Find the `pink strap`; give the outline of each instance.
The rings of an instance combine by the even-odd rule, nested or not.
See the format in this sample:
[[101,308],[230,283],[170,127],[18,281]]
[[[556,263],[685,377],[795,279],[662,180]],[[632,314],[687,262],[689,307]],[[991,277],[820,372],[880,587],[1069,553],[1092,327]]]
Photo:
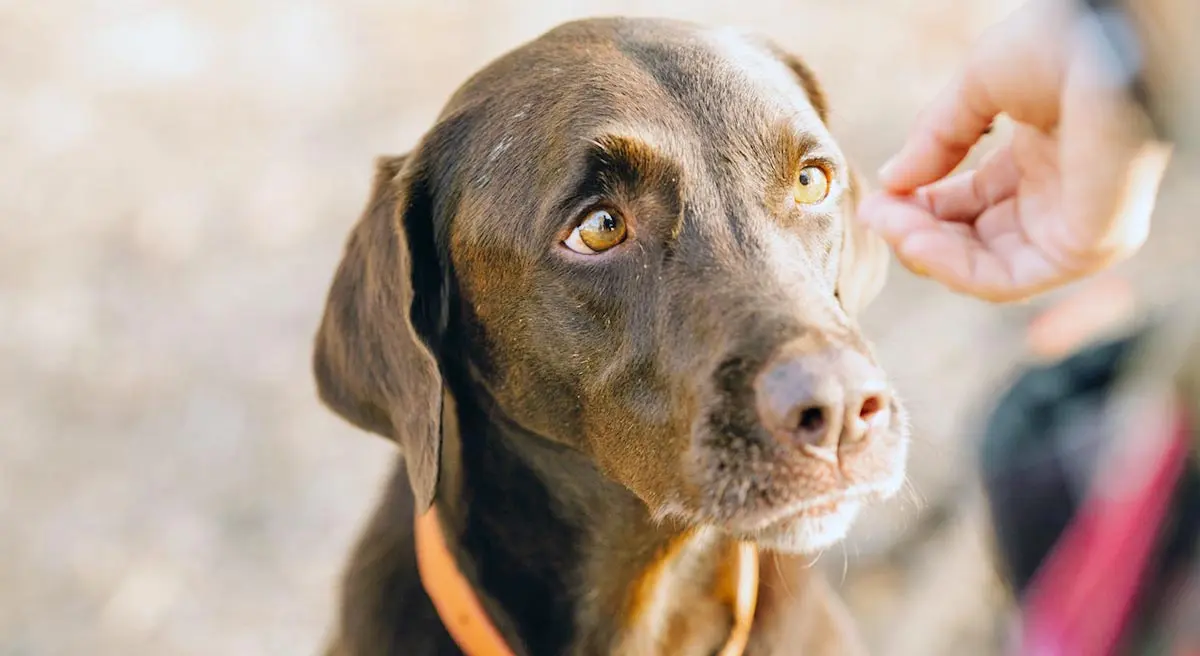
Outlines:
[[1169,440],[1155,440],[1164,446],[1148,456],[1149,463],[1133,460],[1128,463],[1129,491],[1116,494],[1093,494],[1083,506],[1035,578],[1025,603],[1023,634],[1019,654],[1026,655],[1102,656],[1114,651],[1133,610],[1143,576],[1176,485],[1188,456],[1188,424],[1183,412],[1175,406],[1169,422],[1151,421],[1145,425],[1162,426],[1169,431]]

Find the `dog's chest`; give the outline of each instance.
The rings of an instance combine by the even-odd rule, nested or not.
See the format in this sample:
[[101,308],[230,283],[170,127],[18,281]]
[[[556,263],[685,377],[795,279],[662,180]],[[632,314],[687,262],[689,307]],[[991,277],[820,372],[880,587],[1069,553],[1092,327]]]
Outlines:
[[[739,580],[736,560],[727,549],[694,548],[683,550],[658,572],[646,591],[641,610],[632,619],[613,653],[635,656],[724,656],[731,634],[739,624],[735,602]],[[737,656],[778,656],[798,654],[840,656],[866,653],[853,622],[840,600],[826,582],[797,558],[763,554],[759,563],[757,603],[750,626],[749,642]]]
[[683,553],[665,565],[652,583],[648,583],[642,593],[641,608],[631,617],[614,653],[636,656],[714,656],[726,641],[734,622],[732,606],[719,589],[724,583],[719,567],[714,569],[711,555]]
[[746,587],[746,564],[758,561],[753,551],[748,562],[745,550],[712,532],[700,531],[669,544],[644,571],[629,591],[621,632],[612,652],[637,656],[712,656],[727,653],[731,636],[750,625],[752,609],[744,597],[739,604],[739,586]]

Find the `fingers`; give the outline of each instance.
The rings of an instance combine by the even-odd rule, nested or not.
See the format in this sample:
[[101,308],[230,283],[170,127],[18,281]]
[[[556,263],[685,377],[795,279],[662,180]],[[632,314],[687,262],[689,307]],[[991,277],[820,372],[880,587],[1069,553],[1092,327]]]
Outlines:
[[921,117],[902,149],[879,171],[880,182],[886,190],[896,194],[910,193],[917,188],[944,177],[959,165],[979,139],[989,128],[999,111],[975,69],[969,66],[930,106]]
[[[878,193],[865,199],[859,207],[868,225],[888,243],[900,263],[915,274],[932,279],[955,291],[993,302],[1004,302],[1026,299],[1057,284],[1061,276],[1057,268],[1016,232],[1012,232],[984,242],[972,224],[944,220],[933,215],[918,199]],[[1015,203],[1011,199],[988,207],[981,216],[994,223],[1012,226]]]
[[990,30],[975,45],[964,69],[936,98],[919,119],[903,147],[879,174],[883,188],[893,193],[903,194],[942,178],[954,170],[1001,112],[1018,121],[1048,132],[1057,126],[1066,56],[1063,34],[1074,12],[1068,2],[1032,0]]
[[[910,196],[887,195],[894,201],[915,205],[940,221],[963,223],[972,223],[989,208],[1016,194],[1020,176],[1009,147],[1005,147],[986,156],[978,171],[967,171],[932,183],[918,189]],[[858,206],[858,219],[873,227],[877,224],[887,223],[891,214],[888,209],[896,207],[879,197],[868,197]],[[898,230],[906,224],[902,222],[893,227]]]
[[914,198],[933,215],[943,221],[974,223],[988,208],[1016,195],[1021,175],[1013,158],[1011,148],[1007,146],[989,154],[983,161],[978,171],[968,171],[934,182],[915,191]]
[[987,198],[982,194],[978,184],[977,171],[968,171],[939,181],[917,190],[913,197],[933,215],[940,220],[944,221],[968,223],[972,222],[987,208]]
[[915,273],[941,280],[963,278],[970,267],[967,256],[967,246],[972,237],[970,225],[942,222],[916,199],[891,196],[886,194],[875,194],[863,200],[860,206],[860,214],[872,229],[886,241],[902,264]]
[[[1136,123],[1119,94],[1084,56],[1073,56],[1067,29],[1074,22],[1074,10],[1062,2],[1034,0],[981,38],[964,70],[923,113],[901,150],[879,173],[884,192],[863,200],[858,217],[885,238],[903,265],[959,291],[996,301],[1021,299],[1089,274],[1136,251],[1146,238],[1157,189],[1170,152],[1147,144],[1132,126]],[[1015,122],[1013,141],[977,170],[950,177],[1001,111]]]

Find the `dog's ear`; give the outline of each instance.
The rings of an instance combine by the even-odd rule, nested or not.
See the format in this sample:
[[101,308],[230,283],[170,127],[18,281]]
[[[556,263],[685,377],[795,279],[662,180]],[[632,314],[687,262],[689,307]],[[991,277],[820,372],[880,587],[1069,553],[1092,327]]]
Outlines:
[[811,104],[822,122],[827,122],[829,113],[827,100],[814,72],[798,57],[783,49],[772,41],[765,41],[765,45],[795,76],[799,84],[805,91]]
[[859,200],[864,193],[863,182],[855,170],[851,167],[847,192],[843,205],[844,226],[841,251],[839,256],[836,292],[843,309],[851,316],[858,316],[880,292],[886,282],[889,262],[889,250],[884,240],[864,227],[855,217]]
[[350,235],[328,294],[324,315],[316,336],[313,364],[319,396],[326,405],[354,425],[395,440],[401,448],[419,513],[432,503],[437,482],[440,451],[440,425],[443,384],[436,356],[438,306],[443,302],[437,252],[433,242],[433,205],[427,178],[415,155],[379,158],[367,207]]

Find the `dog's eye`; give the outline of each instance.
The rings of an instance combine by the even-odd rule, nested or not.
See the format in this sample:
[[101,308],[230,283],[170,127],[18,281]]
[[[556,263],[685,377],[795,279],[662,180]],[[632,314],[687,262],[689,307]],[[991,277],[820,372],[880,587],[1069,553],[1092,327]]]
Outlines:
[[819,203],[828,196],[830,189],[830,183],[829,176],[821,166],[807,166],[800,171],[793,186],[793,197],[796,203],[802,205],[811,205]]
[[571,233],[564,243],[569,249],[582,254],[595,254],[613,248],[625,240],[626,236],[626,225],[620,214],[609,210],[599,209],[591,212]]

